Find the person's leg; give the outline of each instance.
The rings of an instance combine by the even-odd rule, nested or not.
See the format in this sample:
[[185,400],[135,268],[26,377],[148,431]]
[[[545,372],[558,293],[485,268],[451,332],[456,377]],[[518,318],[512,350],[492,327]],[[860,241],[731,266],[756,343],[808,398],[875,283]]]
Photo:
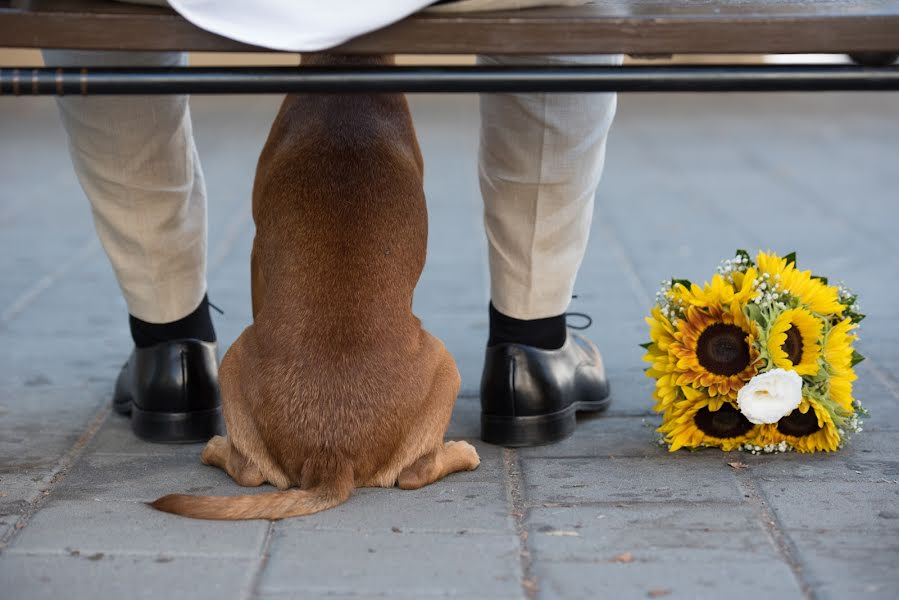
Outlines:
[[[589,342],[568,334],[564,315],[571,298],[575,279],[586,248],[592,216],[594,197],[602,171],[607,137],[615,111],[615,93],[582,94],[525,93],[521,94],[482,94],[479,169],[491,278],[490,333],[481,394],[486,420],[490,414],[501,420],[512,415],[535,417],[570,409],[565,421],[519,432],[513,422],[490,429],[485,420],[484,439],[510,445],[527,445],[560,439],[572,431],[575,410],[582,408],[602,409],[607,403],[608,387],[598,354]],[[621,56],[489,56],[478,59],[481,64],[513,65],[620,64]],[[517,384],[510,385],[509,369],[516,369]],[[584,361],[595,364],[595,368],[585,368]],[[581,375],[592,371],[587,383]]]
[[[62,122],[67,133],[71,158],[82,187],[91,204],[97,233],[108,255],[132,316],[145,322],[158,324],[180,320],[198,307],[206,292],[205,266],[206,256],[206,198],[203,178],[193,139],[187,96],[116,96],[80,97],[64,96],[57,100]],[[147,53],[44,51],[45,61],[49,66],[177,66],[185,64],[186,56],[179,53]]]
[[[612,93],[580,94],[527,93],[523,94],[482,94],[480,98],[481,120],[479,172],[489,250],[492,304],[500,313],[522,320],[540,319],[562,315],[570,302],[577,272],[584,255],[592,217],[594,198],[603,168],[606,141],[616,108],[616,95]],[[599,64],[620,65],[619,56],[571,57],[504,57],[480,57],[481,64]]]
[[[215,353],[203,345],[216,341],[206,298],[206,197],[204,181],[193,139],[187,96],[66,97],[58,98],[59,113],[68,137],[70,155],[81,185],[91,204],[97,233],[109,258],[128,306],[130,327],[137,349],[117,386],[117,408],[122,412],[144,410],[181,415],[198,411],[217,411],[218,399],[214,383]],[[112,66],[174,66],[186,64],[186,55],[180,53],[44,51],[47,66],[107,67]],[[182,357],[174,362],[192,376],[179,375],[163,382],[133,371],[159,369],[157,363],[176,355]],[[166,432],[143,431],[135,421],[135,430],[145,437],[164,439]],[[170,430],[172,441],[188,441],[190,432]],[[174,396],[193,395],[189,402],[175,402]],[[145,380],[140,389],[135,389],[135,378]],[[209,438],[203,429],[192,436]]]

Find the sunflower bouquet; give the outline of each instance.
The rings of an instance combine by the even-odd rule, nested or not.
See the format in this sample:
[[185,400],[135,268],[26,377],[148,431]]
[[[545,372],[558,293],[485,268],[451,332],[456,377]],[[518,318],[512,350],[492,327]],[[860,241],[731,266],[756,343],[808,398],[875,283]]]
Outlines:
[[832,286],[825,279],[797,269],[795,254],[780,257],[773,253],[759,253],[754,259],[741,249],[734,258],[722,262],[711,282],[700,286],[684,280],[664,281],[648,319],[651,341],[646,344],[647,375],[655,380],[654,410],[664,415],[659,431],[671,451],[681,448],[717,447],[725,451],[744,450],[756,453],[834,451],[840,448],[849,433],[861,431],[859,416],[867,413],[853,396],[854,366],[864,358],[853,347],[859,322],[865,317],[859,311],[856,295],[842,285]]

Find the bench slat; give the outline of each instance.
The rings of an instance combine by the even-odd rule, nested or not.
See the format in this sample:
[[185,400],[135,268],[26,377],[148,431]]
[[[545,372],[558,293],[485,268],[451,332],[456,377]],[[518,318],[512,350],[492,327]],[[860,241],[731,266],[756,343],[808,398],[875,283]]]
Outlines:
[[[432,54],[475,53],[609,53],[652,54],[681,53],[789,53],[899,51],[899,0],[603,0],[595,5],[456,15],[420,14],[342,45],[338,51],[350,53],[409,53]],[[247,51],[262,50],[200,30],[168,9],[94,0],[0,0],[0,46],[30,48],[223,51]]]

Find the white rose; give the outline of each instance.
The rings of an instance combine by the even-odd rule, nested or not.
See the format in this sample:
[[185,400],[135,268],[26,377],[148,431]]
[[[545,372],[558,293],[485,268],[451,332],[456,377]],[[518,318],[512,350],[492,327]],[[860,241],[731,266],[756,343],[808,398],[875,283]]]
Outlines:
[[788,415],[799,406],[802,400],[802,378],[794,371],[789,371],[779,368],[755,376],[738,391],[737,400],[740,411],[751,422],[755,424],[769,424],[778,422],[781,418]]

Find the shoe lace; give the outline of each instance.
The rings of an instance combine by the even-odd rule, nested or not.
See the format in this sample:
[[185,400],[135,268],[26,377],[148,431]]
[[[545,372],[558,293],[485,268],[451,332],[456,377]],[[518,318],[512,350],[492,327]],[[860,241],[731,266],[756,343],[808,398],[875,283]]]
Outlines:
[[[580,312],[568,312],[564,313],[567,322],[568,317],[577,317],[585,319],[586,323],[582,325],[578,325],[568,324],[571,329],[580,330],[584,330],[588,328],[592,325],[593,321],[592,317],[586,313]],[[579,295],[572,295],[572,299],[577,299]]]
[[579,312],[565,312],[566,322],[569,317],[577,317],[585,319],[586,323],[582,325],[576,325],[569,323],[566,324],[572,329],[579,330],[583,330],[588,328],[592,325],[593,321],[592,317],[585,313]]

